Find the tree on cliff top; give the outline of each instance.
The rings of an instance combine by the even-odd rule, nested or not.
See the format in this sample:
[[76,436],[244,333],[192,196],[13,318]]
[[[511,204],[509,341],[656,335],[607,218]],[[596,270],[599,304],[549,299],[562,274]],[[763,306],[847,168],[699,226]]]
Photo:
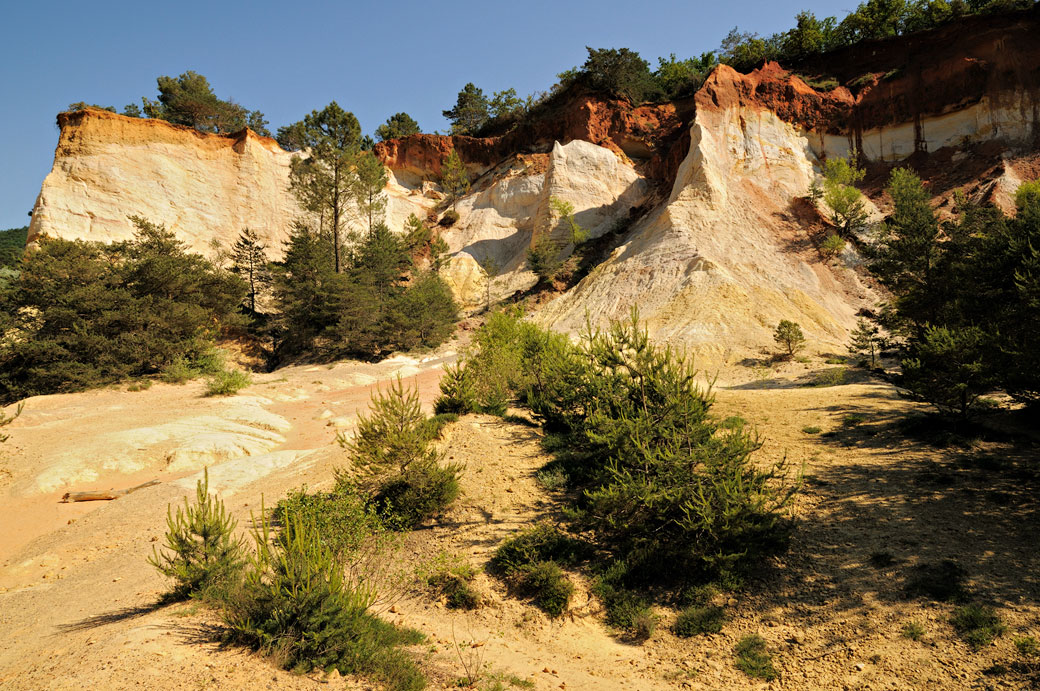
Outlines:
[[489,102],[483,91],[472,83],[467,83],[462,90],[458,93],[456,105],[451,109],[443,111],[442,115],[451,122],[451,134],[472,135],[484,125],[489,120]]
[[387,119],[386,123],[378,127],[375,133],[380,141],[405,137],[414,134],[420,133],[421,130],[417,122],[406,113],[400,112]]
[[214,94],[208,80],[203,76],[190,70],[177,77],[161,76],[157,78],[159,95],[156,101],[146,98],[142,99],[144,114],[151,118],[164,120],[175,124],[186,125],[203,132],[230,133],[248,127],[262,136],[270,136],[263,113],[257,110],[251,111],[230,100],[221,100]]

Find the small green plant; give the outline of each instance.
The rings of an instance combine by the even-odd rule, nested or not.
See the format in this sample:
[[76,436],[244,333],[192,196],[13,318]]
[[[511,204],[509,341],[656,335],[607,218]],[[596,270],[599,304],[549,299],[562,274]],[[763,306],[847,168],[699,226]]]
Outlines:
[[821,433],[822,429],[817,426],[804,426],[801,431],[806,434],[811,435],[816,435]]
[[902,627],[901,634],[904,638],[915,641],[920,641],[926,633],[924,625],[917,621],[909,621]]
[[774,341],[784,350],[784,354],[787,359],[793,358],[797,352],[804,348],[806,340],[799,325],[797,323],[787,320],[781,320],[774,332]]
[[151,379],[142,379],[132,382],[127,388],[127,392],[138,392],[150,389],[153,383]]
[[720,429],[732,430],[737,430],[742,428],[748,424],[744,418],[738,415],[732,416],[723,419],[719,424]]
[[563,572],[559,565],[552,561],[539,561],[527,565],[521,569],[518,581],[518,589],[522,596],[528,597],[541,609],[551,617],[555,618],[561,616],[566,610],[574,591],[574,586]]
[[411,464],[399,474],[392,477],[380,485],[373,502],[387,524],[399,530],[413,529],[428,519],[445,511],[459,495],[461,490],[458,480],[463,468],[460,464],[449,464],[442,466],[432,459]]
[[631,633],[632,637],[639,641],[645,641],[652,637],[661,619],[648,608],[635,614],[632,620]]
[[536,472],[535,478],[544,490],[551,491],[556,491],[566,488],[568,481],[568,476],[561,468],[544,468]]
[[206,396],[228,396],[237,394],[240,390],[248,386],[252,383],[251,379],[249,375],[239,370],[223,370],[210,377],[207,381]]
[[856,356],[865,353],[870,355],[870,368],[876,367],[878,354],[887,346],[887,339],[881,335],[880,327],[861,317],[857,323],[857,328],[851,333],[848,350],[851,355]]
[[473,412],[477,409],[478,404],[475,390],[472,382],[470,373],[462,362],[447,365],[439,384],[441,394],[434,403],[434,410],[436,414],[451,413],[462,415]]
[[155,548],[148,562],[165,576],[173,580],[175,584],[169,598],[174,600],[195,597],[219,599],[221,591],[232,588],[241,575],[245,562],[245,547],[241,541],[233,536],[237,522],[228,515],[222,502],[208,493],[208,468],[201,479],[197,482],[195,502],[191,505],[185,497],[183,508],[168,507],[167,528],[163,552]]
[[951,618],[951,623],[963,640],[971,646],[974,650],[978,650],[1006,632],[1007,628],[995,610],[991,607],[975,604],[969,604],[960,607],[955,610]]
[[835,357],[830,357],[825,359],[824,363],[830,365],[842,365],[846,364],[845,358]]
[[529,565],[541,561],[553,561],[568,565],[578,563],[588,554],[588,545],[566,535],[558,528],[548,523],[542,523],[523,531],[499,545],[488,564],[489,572],[508,576]]
[[736,667],[751,677],[771,681],[777,678],[778,674],[772,662],[772,657],[768,651],[766,642],[759,634],[751,634],[742,638],[735,646],[736,662]]
[[834,259],[845,251],[846,241],[836,234],[830,234],[820,243],[819,250],[821,255],[828,259]]
[[448,209],[443,215],[440,220],[439,224],[444,227],[450,227],[456,224],[460,219],[459,213],[454,209]]
[[836,367],[832,368],[828,368],[818,373],[808,385],[812,387],[827,387],[844,385],[847,381],[847,368],[843,367]]
[[842,426],[848,428],[857,426],[863,423],[866,419],[864,415],[860,414],[846,414],[842,420]]
[[684,609],[679,615],[673,627],[673,631],[677,636],[686,638],[709,633],[719,633],[726,620],[726,615],[723,608],[709,605],[699,606],[695,605]]
[[481,604],[481,598],[472,585],[477,572],[471,565],[456,558],[452,559],[444,555],[435,566],[432,574],[428,576],[426,580],[428,585],[445,598],[446,605],[450,609],[457,609],[470,610],[478,608]]
[[179,384],[190,380],[199,375],[198,371],[189,365],[186,359],[182,357],[177,357],[164,367],[160,374],[161,380],[167,383]]
[[550,284],[555,280],[562,267],[561,248],[558,242],[547,233],[538,237],[529,248],[527,254],[527,266],[538,278],[541,283]]
[[1025,636],[1014,639],[1014,644],[1017,650],[1022,657],[1033,658],[1040,657],[1040,642],[1033,636]]
[[550,208],[559,218],[561,223],[567,227],[571,243],[576,247],[587,241],[589,234],[588,230],[579,225],[574,218],[574,207],[571,203],[554,196],[549,199]]

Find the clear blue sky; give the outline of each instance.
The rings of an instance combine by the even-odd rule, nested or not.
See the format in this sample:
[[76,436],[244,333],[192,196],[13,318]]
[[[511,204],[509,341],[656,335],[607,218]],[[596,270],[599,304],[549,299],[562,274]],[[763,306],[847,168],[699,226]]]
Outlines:
[[97,2],[24,0],[5,4],[0,54],[0,131],[5,133],[0,174],[0,228],[23,226],[52,162],[58,134],[54,116],[72,102],[83,101],[117,107],[156,95],[156,77],[193,70],[207,76],[217,95],[265,112],[272,131],[333,100],[355,113],[368,134],[394,112],[406,111],[427,131],[447,128],[440,111],[451,106],[459,89],[470,80],[487,93],[512,87],[521,95],[550,88],[560,71],[585,62],[585,47],[631,47],[655,65],[657,56],[689,57],[715,48],[733,26],[765,34],[791,27],[796,12],[811,8],[818,16],[843,15],[858,4],[852,0],[689,2],[649,0],[528,0],[524,2],[324,2],[182,3],[109,0]]

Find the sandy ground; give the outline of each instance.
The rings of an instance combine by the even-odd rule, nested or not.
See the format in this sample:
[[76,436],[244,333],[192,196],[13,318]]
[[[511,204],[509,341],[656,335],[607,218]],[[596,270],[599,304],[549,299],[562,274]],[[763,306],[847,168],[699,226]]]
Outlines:
[[[647,643],[636,645],[608,630],[581,574],[570,612],[556,621],[508,595],[496,580],[477,575],[485,606],[472,612],[454,612],[418,585],[405,588],[384,616],[427,633],[428,641],[415,649],[435,688],[455,687],[466,666],[531,681],[536,689],[662,689],[666,688],[909,689],[1029,688],[1024,676],[987,676],[982,670],[1014,659],[1013,637],[1040,633],[1036,476],[1021,472],[1019,449],[982,440],[970,448],[939,449],[904,438],[891,425],[920,406],[904,400],[887,384],[865,381],[820,388],[797,387],[825,368],[818,359],[767,371],[752,362],[727,374],[732,384],[716,388],[718,415],[743,417],[762,434],[762,461],[788,458],[807,478],[795,509],[799,524],[790,552],[729,604],[733,615],[720,634],[679,640],[667,630],[675,614],[661,608],[662,625]],[[3,451],[0,491],[5,501],[3,541],[0,545],[0,689],[131,688],[368,688],[356,680],[292,675],[249,653],[221,648],[213,641],[213,616],[190,603],[157,608],[153,604],[167,586],[145,560],[164,532],[166,506],[190,492],[204,456],[191,435],[180,436],[168,424],[190,417],[204,434],[254,434],[222,427],[209,418],[248,418],[246,426],[279,435],[238,445],[251,453],[237,457],[226,443],[211,445],[211,483],[243,526],[263,499],[269,506],[292,487],[330,487],[333,469],[345,459],[334,439],[367,403],[372,388],[398,373],[419,385],[424,401],[433,401],[441,359],[291,368],[261,377],[235,401],[201,398],[202,384],[158,385],[140,393],[112,390],[31,399]],[[483,566],[494,547],[519,528],[558,517],[559,502],[533,476],[545,461],[537,429],[485,416],[467,416],[446,430],[445,452],[466,465],[463,496],[446,516],[407,536],[394,567],[406,573],[443,553]],[[966,569],[978,601],[998,605],[1010,632],[982,651],[973,652],[957,638],[947,620],[953,606],[905,598],[903,585],[914,563],[952,558]],[[768,684],[751,680],[733,667],[732,645],[754,631],[766,638],[782,677]],[[64,491],[130,486],[155,477],[163,482],[109,503],[61,504]],[[911,619],[925,624],[926,634],[919,643],[902,638],[899,630]],[[1006,463],[1000,471],[969,461],[997,455]],[[871,556],[889,554],[892,563],[874,567]],[[127,433],[166,425],[161,434]],[[843,425],[849,414],[862,415],[862,423]],[[802,428],[815,426],[832,435],[808,434]]]

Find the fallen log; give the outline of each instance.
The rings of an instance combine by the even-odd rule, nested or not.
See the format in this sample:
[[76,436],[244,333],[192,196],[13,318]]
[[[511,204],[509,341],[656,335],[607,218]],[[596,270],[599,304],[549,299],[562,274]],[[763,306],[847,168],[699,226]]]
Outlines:
[[160,480],[153,480],[137,486],[125,489],[117,490],[112,490],[88,491],[65,493],[62,499],[62,503],[105,500],[113,500],[140,489],[160,484]]

